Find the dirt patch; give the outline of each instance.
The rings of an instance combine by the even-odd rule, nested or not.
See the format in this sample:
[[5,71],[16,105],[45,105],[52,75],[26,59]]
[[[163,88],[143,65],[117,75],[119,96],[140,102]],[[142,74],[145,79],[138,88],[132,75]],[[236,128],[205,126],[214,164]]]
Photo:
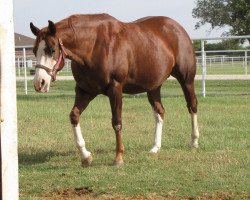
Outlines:
[[91,194],[92,193],[92,189],[87,187],[81,187],[79,188],[69,189],[65,189],[60,191],[56,191],[56,192],[44,195],[41,196],[44,198],[54,200],[69,200],[67,199],[74,200],[79,200],[81,199],[92,200],[93,198]]
[[196,197],[180,197],[174,196],[171,194],[167,194],[163,196],[161,196],[157,194],[151,194],[146,196],[142,195],[131,196],[119,195],[114,194],[114,195],[107,194],[97,195],[94,194],[92,189],[87,187],[79,187],[81,188],[67,189],[44,195],[38,196],[44,199],[53,200],[231,200],[236,198],[234,197],[238,197],[238,199],[250,199],[250,198],[249,194],[245,193],[241,194],[203,194],[202,196]]

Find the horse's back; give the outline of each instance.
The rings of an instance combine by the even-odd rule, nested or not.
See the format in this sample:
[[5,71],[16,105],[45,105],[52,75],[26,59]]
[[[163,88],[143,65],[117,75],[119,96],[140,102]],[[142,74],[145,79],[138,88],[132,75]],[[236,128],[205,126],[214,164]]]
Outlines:
[[145,27],[155,32],[155,33],[158,37],[162,37],[165,42],[169,46],[175,47],[175,52],[176,50],[177,57],[185,51],[189,51],[189,53],[193,54],[193,47],[192,42],[190,38],[185,30],[179,23],[172,19],[167,17],[160,16],[158,17],[147,17],[139,19],[133,22],[134,23],[146,31]]
[[[181,72],[184,76],[187,75],[193,78],[195,74],[195,57],[191,40],[190,39],[184,28],[175,21],[170,18],[164,17],[146,17],[127,24],[129,35],[134,35],[127,40],[132,43],[130,46],[133,51],[137,67],[135,68],[131,65],[129,72],[133,77],[137,77],[136,80],[131,80],[138,83],[142,82],[145,86],[151,89],[158,87],[171,75],[173,75],[173,71]],[[135,72],[142,75],[135,76]]]
[[157,34],[163,36],[165,41],[166,45],[170,46],[174,53],[175,60],[175,64],[171,73],[174,77],[182,76],[189,80],[187,81],[193,81],[196,71],[196,63],[195,54],[192,42],[190,38],[185,30],[179,23],[172,19],[167,17],[145,17],[134,22],[139,26],[149,27],[157,32]]

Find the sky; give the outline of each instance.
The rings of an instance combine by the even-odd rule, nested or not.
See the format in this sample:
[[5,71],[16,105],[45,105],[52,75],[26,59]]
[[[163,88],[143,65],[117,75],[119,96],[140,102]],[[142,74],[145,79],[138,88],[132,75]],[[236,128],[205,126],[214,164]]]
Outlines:
[[209,31],[211,27],[208,25],[197,30],[195,30],[195,25],[198,20],[192,17],[192,11],[196,4],[195,5],[196,0],[13,0],[14,6],[14,28],[16,33],[22,34],[34,38],[29,28],[29,23],[33,22],[37,27],[41,28],[47,26],[49,20],[56,22],[61,20],[73,14],[84,14],[107,13],[124,22],[134,21],[135,20],[147,16],[166,16],[172,18],[180,23],[186,30],[192,39],[208,37],[220,37],[224,30]]

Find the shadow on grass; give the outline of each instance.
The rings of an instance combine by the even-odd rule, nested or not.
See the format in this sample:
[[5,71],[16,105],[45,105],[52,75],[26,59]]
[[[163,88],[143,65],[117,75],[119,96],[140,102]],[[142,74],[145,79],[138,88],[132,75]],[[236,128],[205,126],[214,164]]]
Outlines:
[[75,152],[73,151],[64,152],[60,152],[49,150],[48,151],[44,150],[45,151],[37,151],[36,153],[20,152],[19,152],[18,156],[19,160],[19,164],[24,165],[28,165],[44,163],[49,161],[54,157],[62,156],[66,156],[75,155]]
[[51,94],[47,95],[45,94],[35,95],[37,94],[31,95],[33,94],[29,95],[26,95],[18,94],[17,97],[18,100],[22,100],[26,101],[24,100],[31,101],[43,101],[49,99],[56,99],[54,100],[63,99],[74,99],[75,95],[73,94]]
[[[73,99],[75,98],[75,94],[70,94],[72,93],[66,94],[60,94],[54,93],[52,94],[32,94],[26,95],[22,94],[18,94],[17,97],[18,100],[29,101],[39,101],[54,100]],[[238,92],[240,93],[227,92],[223,91],[219,91],[215,92],[207,91],[206,96],[209,97],[224,97],[222,96],[228,97],[233,96],[231,97],[240,96],[250,96],[250,93],[244,92],[245,93]],[[174,98],[184,98],[184,94],[182,93],[175,93],[169,92],[171,93],[167,94],[164,92],[161,94],[161,98],[165,98],[169,99]],[[136,94],[132,95],[128,94],[123,94],[123,98],[128,99],[144,98],[146,99],[147,98],[147,94],[145,93],[139,93],[141,94]],[[201,92],[196,92],[196,96],[198,97],[202,97],[202,96]],[[108,98],[108,97],[100,95],[99,96],[100,97]],[[97,97],[95,98],[98,98],[98,95]]]

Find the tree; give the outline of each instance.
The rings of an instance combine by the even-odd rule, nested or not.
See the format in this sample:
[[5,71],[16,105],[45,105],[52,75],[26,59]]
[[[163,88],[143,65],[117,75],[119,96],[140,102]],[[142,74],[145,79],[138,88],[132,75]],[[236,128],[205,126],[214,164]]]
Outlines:
[[212,29],[218,28],[222,28],[229,25],[230,29],[229,32],[226,33],[226,35],[250,35],[250,0],[196,0],[196,6],[192,12],[193,17],[200,20],[195,26],[196,30],[202,26],[207,23],[210,24]]
[[[223,40],[220,42],[214,43],[210,43],[206,41],[205,42],[205,50],[209,51],[224,50],[240,50],[245,49],[240,45],[238,40]],[[196,51],[201,51],[201,42],[199,41],[194,41],[194,47]]]

